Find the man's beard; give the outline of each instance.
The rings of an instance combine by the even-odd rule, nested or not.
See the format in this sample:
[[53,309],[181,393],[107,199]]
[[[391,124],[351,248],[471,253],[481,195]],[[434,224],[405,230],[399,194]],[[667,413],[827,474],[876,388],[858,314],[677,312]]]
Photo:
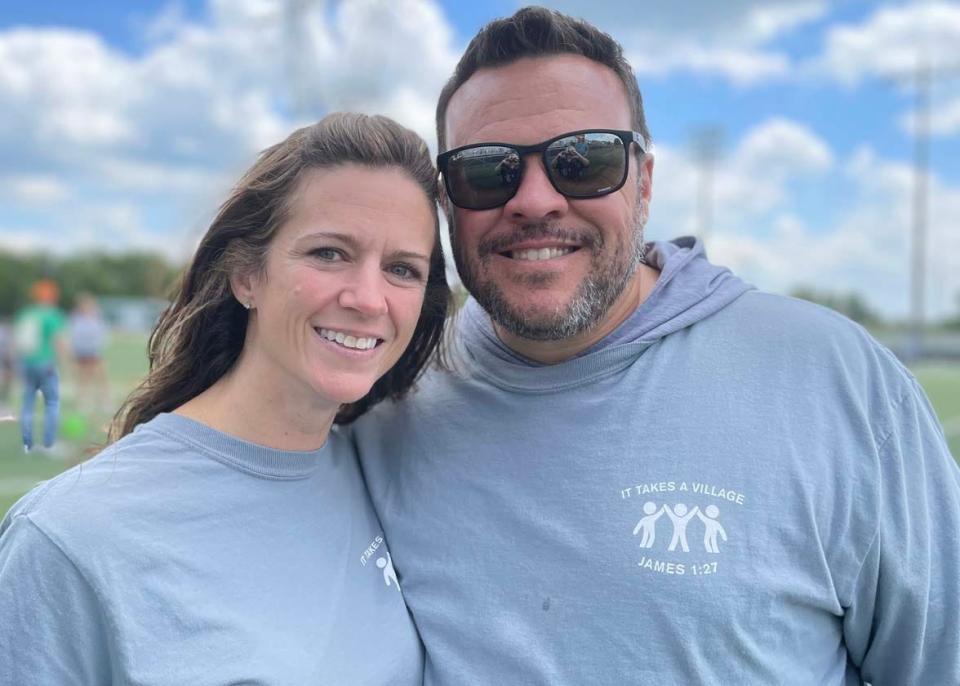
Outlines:
[[[553,341],[567,339],[589,330],[600,322],[627,287],[644,259],[643,231],[647,212],[642,193],[638,193],[633,220],[633,231],[615,245],[609,247],[601,231],[570,231],[551,221],[521,226],[511,235],[481,242],[477,247],[477,258],[472,262],[464,253],[452,216],[448,217],[451,230],[451,241],[456,265],[464,286],[496,323],[515,336],[534,341]],[[589,272],[577,287],[569,302],[552,312],[510,303],[499,285],[492,279],[483,275],[485,264],[504,247],[518,242],[539,238],[553,238],[580,243],[580,250],[589,250],[592,254]],[[556,274],[523,276],[523,283],[533,289],[547,285]]]

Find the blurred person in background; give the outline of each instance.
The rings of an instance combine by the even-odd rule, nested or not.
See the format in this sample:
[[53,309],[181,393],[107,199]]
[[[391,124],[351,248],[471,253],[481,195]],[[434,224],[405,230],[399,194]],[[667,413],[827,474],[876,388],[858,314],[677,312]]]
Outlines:
[[10,320],[6,317],[0,317],[0,421],[9,421],[16,420],[10,405],[10,396],[14,372],[14,367],[12,331]]
[[106,367],[103,357],[104,350],[109,338],[109,328],[101,313],[96,299],[90,293],[82,293],[77,296],[76,305],[71,312],[68,325],[70,346],[75,372],[77,403],[82,410],[89,412],[106,412],[109,407],[109,384]]
[[59,288],[53,280],[45,279],[32,284],[31,293],[32,303],[15,315],[13,328],[14,346],[22,383],[21,428],[22,442],[25,454],[34,449],[34,408],[37,392],[41,394],[43,401],[43,434],[42,447],[47,451],[52,450],[56,441],[59,418],[60,398],[58,358],[63,359],[65,351],[62,335],[66,321],[64,314],[57,305],[59,298]]
[[365,488],[352,444],[334,425],[350,422],[384,398],[402,398],[432,355],[441,335],[449,297],[438,233],[436,172],[425,144],[416,134],[383,117],[335,113],[268,149],[241,179],[208,230],[149,343],[150,372],[116,415],[110,436],[115,441],[98,456],[35,488],[11,509],[0,528],[0,684],[198,684],[205,683],[418,685],[422,683],[423,651],[404,603],[384,537]]

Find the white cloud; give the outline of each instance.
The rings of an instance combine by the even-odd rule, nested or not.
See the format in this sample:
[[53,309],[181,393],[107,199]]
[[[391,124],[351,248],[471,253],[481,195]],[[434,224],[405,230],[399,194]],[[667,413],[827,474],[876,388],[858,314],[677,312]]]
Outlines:
[[855,84],[867,78],[893,78],[910,77],[918,64],[925,63],[937,68],[960,66],[960,6],[951,2],[931,2],[881,8],[859,25],[838,26],[830,29],[826,36],[824,53],[818,61],[823,73],[848,84]]
[[807,23],[819,19],[824,16],[827,10],[826,2],[791,2],[789,3],[759,3],[750,8],[745,24],[745,34],[757,42],[765,42]]
[[[938,1],[880,8],[859,24],[834,27],[826,35],[824,53],[804,68],[851,87],[869,79],[877,79],[905,92],[915,93],[922,70],[928,70],[933,96],[930,107],[930,135],[946,136],[960,133],[960,12],[960,4]],[[899,118],[900,128],[910,134],[916,130],[917,114],[912,108]]]
[[0,99],[4,104],[4,116],[0,125],[0,153],[11,149],[44,159],[57,158],[64,150],[121,144],[134,138],[137,126],[123,111],[128,99],[127,84],[131,75],[130,63],[113,53],[97,37],[72,31],[16,29],[0,34]]
[[790,70],[790,64],[785,55],[761,51],[732,48],[708,48],[692,42],[686,44],[674,43],[664,50],[653,53],[648,49],[636,49],[627,56],[637,76],[649,75],[663,76],[675,71],[685,71],[722,77],[739,86],[748,86],[771,79],[785,76]]
[[629,32],[639,29],[666,36],[677,37],[700,36],[705,41],[716,44],[758,45],[825,15],[829,4],[822,0],[726,0],[722,3],[711,0],[687,0],[681,3],[675,2],[628,4],[618,0],[550,0],[541,4],[574,16],[583,17],[617,36],[623,31]]
[[49,239],[32,228],[27,228],[19,226],[0,225],[0,247],[7,251],[24,254],[46,250],[57,251],[52,250]]
[[[324,2],[278,3],[271,0],[212,0],[203,22],[188,20],[177,4],[168,5],[145,29],[147,48],[140,57],[115,51],[94,34],[66,29],[21,29],[0,31],[0,97],[5,113],[0,119],[0,177],[19,179],[2,193],[29,206],[39,243],[55,248],[109,238],[112,246],[143,244],[179,234],[186,225],[197,231],[197,217],[209,217],[231,185],[262,149],[282,139],[298,125],[312,121],[332,110],[347,109],[390,114],[433,142],[433,110],[437,94],[459,56],[450,28],[432,0],[349,0],[326,6]],[[23,223],[0,231],[0,245],[26,245]],[[76,204],[74,216],[66,218],[41,202],[66,199],[68,188]],[[117,206],[139,206],[141,218],[118,223]],[[58,226],[56,242],[47,227]]]
[[[825,291],[861,293],[870,305],[886,316],[904,317],[908,310],[913,178],[910,165],[883,159],[873,148],[863,147],[838,162],[831,148],[812,131],[795,122],[775,118],[747,131],[716,163],[713,178],[713,221],[707,249],[713,261],[730,266],[737,274],[765,290],[788,292],[801,284]],[[954,298],[960,286],[960,187],[948,186],[935,177],[931,180],[928,237],[928,313],[933,317],[943,316],[955,310]],[[699,232],[697,201],[701,172],[692,152],[662,146],[658,146],[649,238],[660,239]],[[810,208],[795,205],[794,190],[800,182],[841,187],[848,196],[846,209],[826,213],[815,220]]]
[[[740,227],[753,226],[759,221],[770,221],[764,214],[774,211],[789,199],[791,185],[798,180],[824,174],[829,171],[833,163],[833,155],[828,145],[813,132],[798,123],[781,119],[772,119],[758,125],[749,131],[725,154],[719,156],[714,162],[711,182],[713,211],[717,223]],[[654,179],[654,205],[652,213],[655,217],[669,217],[673,225],[664,235],[696,233],[700,230],[696,207],[706,169],[695,161],[695,151],[682,151],[658,145]]]
[[683,71],[725,78],[736,85],[745,86],[787,77],[791,70],[791,61],[786,54],[769,47],[773,41],[805,24],[819,19],[827,13],[827,3],[820,1],[789,2],[782,0],[766,2],[755,0],[727,0],[721,3],[705,0],[677,3],[649,3],[629,5],[615,0],[556,0],[545,5],[575,16],[581,16],[612,34],[624,47],[637,75],[660,75]]
[[[710,240],[712,258],[733,268],[735,272],[764,289],[785,292],[801,285],[832,292],[856,292],[862,294],[868,303],[883,315],[904,318],[909,310],[910,254],[910,209],[908,188],[882,198],[863,197],[831,227],[808,227],[796,215],[778,215],[764,235],[746,235],[728,228],[717,232]],[[954,228],[960,220],[960,189],[938,187],[931,195],[931,207],[935,207],[928,230],[927,274],[927,314],[934,318],[946,316],[955,310],[954,298],[960,290],[960,238]],[[883,162],[876,171],[885,174]],[[895,170],[887,178],[899,175]]]
[[931,113],[931,119],[930,123],[931,133],[939,135],[951,135],[960,133],[960,98],[956,98],[944,104]]
[[459,49],[454,46],[452,31],[437,6],[428,0],[353,0],[338,5],[334,23],[323,30],[314,25],[315,60],[318,66],[313,78],[302,89],[308,99],[318,102],[327,110],[353,110],[386,114],[417,130],[432,146],[435,138],[433,113],[439,93],[459,57]]
[[736,152],[736,162],[747,172],[782,177],[793,174],[823,172],[827,170],[833,162],[833,154],[826,143],[808,128],[798,123],[778,118],[762,123],[751,130],[741,142]]
[[[950,136],[960,133],[960,95],[931,107],[929,114],[928,131],[931,136]],[[901,115],[899,123],[902,130],[912,135],[916,132],[918,127],[917,114],[915,110]]]
[[46,205],[63,201],[70,196],[70,189],[56,176],[39,174],[40,175],[27,175],[13,176],[0,180],[0,190],[13,201],[27,205]]

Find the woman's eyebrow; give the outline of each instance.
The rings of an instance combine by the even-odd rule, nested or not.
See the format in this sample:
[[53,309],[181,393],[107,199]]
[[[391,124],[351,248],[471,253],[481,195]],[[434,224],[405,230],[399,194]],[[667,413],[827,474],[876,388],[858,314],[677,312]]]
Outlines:
[[335,232],[327,232],[322,231],[312,233],[299,237],[296,241],[297,244],[317,239],[323,239],[328,240],[333,239],[342,242],[352,248],[356,248],[360,245],[354,236],[347,234]]
[[394,259],[398,258],[407,259],[417,259],[426,262],[430,262],[430,257],[422,253],[412,251],[398,250],[390,253],[390,258]]

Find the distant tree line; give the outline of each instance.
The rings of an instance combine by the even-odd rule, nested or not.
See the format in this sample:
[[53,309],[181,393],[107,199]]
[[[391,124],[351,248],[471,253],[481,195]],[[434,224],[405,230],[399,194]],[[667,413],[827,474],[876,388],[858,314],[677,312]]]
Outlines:
[[[28,303],[30,287],[37,279],[50,278],[57,282],[61,290],[61,304],[67,308],[72,307],[78,294],[87,292],[97,296],[168,297],[183,267],[172,263],[156,253],[142,252],[115,253],[88,252],[67,257],[58,257],[43,253],[21,254],[0,251],[0,315],[9,315]],[[866,303],[859,294],[820,291],[807,287],[799,287],[790,292],[793,296],[826,306],[867,327],[881,326],[885,323],[882,317]],[[957,296],[957,314],[939,323],[944,328],[960,329],[960,292]],[[466,291],[458,285],[454,288],[458,306],[466,299]]]
[[30,287],[37,279],[48,278],[56,281],[61,291],[61,305],[68,308],[73,305],[78,294],[86,292],[99,296],[167,297],[181,270],[181,266],[172,264],[158,254],[145,252],[113,253],[91,252],[64,257],[58,257],[47,254],[18,254],[0,251],[0,314],[11,314],[29,302]]
[[[869,328],[887,325],[892,323],[884,320],[876,311],[869,307],[862,297],[855,293],[839,293],[824,291],[818,291],[808,287],[798,287],[793,290],[790,295],[828,307]],[[932,328],[952,329],[960,329],[960,293],[956,293],[956,300],[957,310],[955,314],[940,321],[928,322]]]
[[837,293],[825,291],[818,291],[808,287],[796,287],[789,295],[822,305],[838,312],[866,327],[873,327],[883,323],[882,317],[869,306],[858,293]]
[[960,330],[960,291],[958,291],[955,296],[956,312],[953,316],[947,319],[944,323],[945,328]]

